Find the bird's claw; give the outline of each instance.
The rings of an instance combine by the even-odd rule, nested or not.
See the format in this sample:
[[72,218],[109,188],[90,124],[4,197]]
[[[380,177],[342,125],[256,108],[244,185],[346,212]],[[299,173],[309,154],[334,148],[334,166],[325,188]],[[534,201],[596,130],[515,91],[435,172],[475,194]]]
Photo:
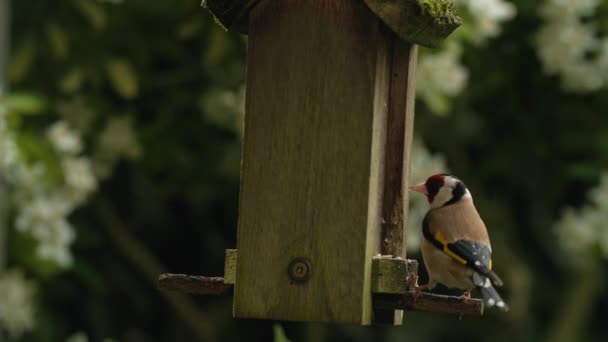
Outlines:
[[421,295],[422,297],[422,290],[426,290],[430,289],[428,284],[424,285],[418,285],[418,276],[415,274],[411,274],[408,278],[407,282],[410,290],[411,292],[413,289],[413,298],[415,302]]
[[422,294],[422,290],[426,290],[428,289],[428,285],[423,285],[419,286],[415,286],[414,289],[414,301],[418,299]]

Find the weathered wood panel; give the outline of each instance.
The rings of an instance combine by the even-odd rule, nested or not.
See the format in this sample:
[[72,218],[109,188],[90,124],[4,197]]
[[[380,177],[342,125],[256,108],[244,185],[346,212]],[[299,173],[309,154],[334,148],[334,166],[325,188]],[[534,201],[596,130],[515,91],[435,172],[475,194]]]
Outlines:
[[[417,46],[399,39],[395,34],[390,46],[390,95],[388,101],[387,132],[386,136],[384,180],[384,195],[382,217],[381,254],[405,258],[405,250],[404,221],[407,217],[408,201],[408,193],[406,188],[409,177],[409,162],[410,150],[413,132],[415,89],[415,71],[417,60]],[[401,310],[385,312],[377,310],[374,313],[374,324],[402,324],[403,314]]]
[[[238,240],[238,257],[234,304],[234,312],[237,317],[324,321],[369,324],[371,316],[371,297],[370,284],[372,255],[379,252],[380,220],[383,195],[384,155],[390,75],[389,33],[362,2],[346,0],[292,0],[288,1],[262,1],[250,12],[245,129],[243,152]],[[293,282],[288,275],[288,265],[296,256],[309,259],[312,274],[306,282]]]
[[226,249],[225,253],[224,272],[224,282],[227,284],[235,284],[236,280],[236,275],[237,253],[237,249]]

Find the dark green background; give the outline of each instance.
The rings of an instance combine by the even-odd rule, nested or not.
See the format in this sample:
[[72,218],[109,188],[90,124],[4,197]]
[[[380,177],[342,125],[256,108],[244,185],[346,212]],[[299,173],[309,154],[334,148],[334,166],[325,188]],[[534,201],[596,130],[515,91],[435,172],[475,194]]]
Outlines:
[[[196,0],[159,1],[126,0],[120,3],[84,1],[12,1],[12,57],[30,43],[32,63],[24,73],[12,78],[12,90],[38,93],[48,100],[47,115],[28,119],[28,126],[42,126],[56,120],[55,104],[78,97],[97,114],[87,138],[91,140],[108,116],[133,115],[144,154],[138,161],[119,163],[112,177],[102,183],[98,192],[71,217],[79,235],[73,247],[76,262],[72,270],[49,274],[29,266],[28,275],[40,282],[40,308],[35,332],[24,335],[19,341],[61,341],[76,331],[83,331],[95,342],[107,337],[122,341],[191,341],[214,338],[224,341],[272,341],[274,322],[231,319],[231,298],[169,297],[155,288],[154,277],[164,269],[176,273],[222,275],[224,249],[235,247],[239,180],[240,135],[237,112],[230,106],[214,106],[211,99],[216,91],[238,91],[243,84],[246,52],[244,37],[221,30]],[[433,151],[446,155],[451,171],[462,178],[473,192],[494,240],[495,268],[507,282],[503,291],[513,310],[507,314],[490,312],[482,318],[463,318],[425,313],[407,313],[405,327],[377,328],[295,323],[283,323],[287,336],[294,341],[536,341],[575,336],[582,341],[605,341],[607,335],[608,295],[603,282],[608,274],[605,260],[592,271],[569,268],[555,240],[553,226],[564,206],[579,206],[608,165],[608,98],[605,91],[580,96],[562,92],[557,78],[544,75],[530,38],[540,24],[534,1],[517,0],[518,16],[505,25],[503,34],[482,47],[466,46],[464,60],[470,71],[469,87],[455,101],[449,118],[433,116],[421,102],[417,104],[416,133]],[[139,86],[135,96],[124,96],[108,78],[105,63],[114,58],[123,58],[131,64]],[[58,83],[74,67],[83,72],[83,84],[75,91],[63,91]],[[48,25],[60,26],[67,40],[67,54],[58,53],[49,41]],[[21,263],[18,250],[9,247],[11,263]]]

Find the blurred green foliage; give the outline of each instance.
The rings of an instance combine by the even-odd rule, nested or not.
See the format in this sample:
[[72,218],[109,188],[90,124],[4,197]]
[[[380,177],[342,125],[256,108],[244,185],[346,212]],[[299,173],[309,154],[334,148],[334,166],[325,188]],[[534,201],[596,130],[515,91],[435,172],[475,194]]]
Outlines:
[[[176,273],[221,275],[225,248],[235,247],[240,153],[240,112],[245,66],[245,38],[222,30],[197,1],[115,1],[72,0],[68,1],[13,1],[11,84],[10,108],[23,114],[40,113],[45,115],[20,115],[27,125],[43,125],[60,117],[83,129],[86,139],[92,140],[108,116],[133,115],[144,155],[138,161],[121,163],[92,199],[72,217],[79,233],[73,249],[76,259],[73,269],[57,275],[28,260],[28,242],[11,237],[10,261],[23,263],[40,284],[37,329],[19,341],[61,341],[81,330],[94,342],[108,338],[126,342],[151,341],[194,341],[204,336],[182,314],[193,308],[201,318],[200,327],[219,340],[286,341],[284,333],[269,321],[232,320],[230,298],[170,298],[156,290],[146,255]],[[579,272],[566,266],[555,242],[552,226],[563,207],[581,205],[588,190],[608,167],[608,97],[604,91],[586,95],[565,94],[555,78],[544,75],[529,38],[539,24],[534,3],[524,0],[517,0],[518,16],[506,26],[503,34],[484,47],[467,46],[463,56],[471,77],[467,91],[455,100],[450,117],[435,117],[420,103],[417,110],[416,132],[434,151],[446,154],[453,173],[460,176],[471,189],[493,236],[496,269],[507,281],[506,295],[513,309],[508,315],[489,312],[482,318],[462,318],[424,313],[407,313],[405,327],[373,328],[296,323],[284,323],[286,334],[292,341],[514,341],[546,340],[571,320],[559,321],[573,307],[567,299],[582,279]],[[582,341],[605,341],[608,293],[602,289],[587,297],[584,326],[572,326]],[[121,240],[107,227],[118,221],[129,239]],[[43,147],[30,147],[25,133],[20,141],[39,158],[45,156]],[[595,271],[601,282],[608,276],[606,261]],[[86,111],[94,113],[87,119],[81,115]],[[141,252],[133,257],[128,250]],[[109,203],[110,211],[100,209]]]

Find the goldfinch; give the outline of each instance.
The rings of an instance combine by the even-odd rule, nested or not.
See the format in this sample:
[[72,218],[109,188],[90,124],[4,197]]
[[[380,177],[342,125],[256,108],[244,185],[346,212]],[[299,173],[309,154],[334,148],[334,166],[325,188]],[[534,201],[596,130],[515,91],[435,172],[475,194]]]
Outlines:
[[410,190],[423,193],[427,196],[430,205],[430,209],[423,220],[421,250],[423,258],[429,277],[428,284],[417,287],[417,292],[423,289],[433,289],[439,282],[447,287],[465,290],[464,297],[470,299],[470,289],[477,288],[480,292],[485,304],[490,307],[495,306],[507,312],[508,307],[495,288],[503,285],[502,281],[492,269],[491,246],[486,226],[475,208],[471,194],[462,181],[455,177],[447,174],[437,174],[428,178],[425,182],[409,187]]

